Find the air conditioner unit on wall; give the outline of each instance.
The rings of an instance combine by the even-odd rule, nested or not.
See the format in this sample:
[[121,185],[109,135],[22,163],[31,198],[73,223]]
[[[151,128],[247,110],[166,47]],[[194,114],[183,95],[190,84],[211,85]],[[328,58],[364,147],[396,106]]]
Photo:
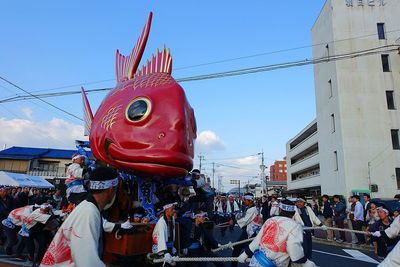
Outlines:
[[378,192],[378,185],[376,184],[371,184],[370,187],[370,191],[373,192]]

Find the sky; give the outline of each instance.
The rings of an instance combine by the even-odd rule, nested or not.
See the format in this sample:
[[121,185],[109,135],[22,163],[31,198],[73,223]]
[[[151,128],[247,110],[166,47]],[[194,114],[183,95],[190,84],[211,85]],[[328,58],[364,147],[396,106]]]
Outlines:
[[[129,54],[145,23],[149,12],[153,12],[152,26],[142,63],[165,44],[171,51],[173,59],[173,77],[177,79],[186,77],[312,58],[311,39],[311,29],[323,5],[326,0],[280,1],[82,1],[3,1],[0,5],[0,76],[7,79],[31,93],[45,93],[79,90],[82,85],[87,89],[115,87],[115,52],[117,48],[124,54]],[[220,176],[225,191],[234,186],[229,184],[230,179],[240,179],[244,182],[255,182],[259,180],[261,159],[259,153],[263,151],[266,166],[285,156],[286,143],[315,118],[314,74],[312,66],[299,67],[239,76],[181,83],[196,116],[198,133],[195,149],[195,167],[199,167],[199,155],[203,155],[202,172],[212,176],[212,163],[215,163],[215,186]],[[23,146],[63,148],[74,148],[74,139],[84,140],[82,122],[38,100],[0,103],[0,147]],[[82,118],[82,104],[80,94],[44,99],[52,104]],[[0,100],[25,93],[4,81],[0,81]],[[93,110],[97,109],[106,93],[91,93],[88,97]]]

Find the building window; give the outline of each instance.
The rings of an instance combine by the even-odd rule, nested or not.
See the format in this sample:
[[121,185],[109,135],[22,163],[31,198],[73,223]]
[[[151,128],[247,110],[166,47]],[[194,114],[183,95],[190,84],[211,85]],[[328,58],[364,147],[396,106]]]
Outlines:
[[394,99],[394,91],[386,91],[386,95],[387,105],[389,110],[394,110],[396,109]]
[[391,132],[392,143],[393,149],[398,150],[400,149],[399,134],[399,129],[392,129]]
[[378,38],[381,40],[386,39],[385,36],[385,30],[384,23],[377,23]]
[[331,114],[331,128],[333,134],[335,131],[335,118],[334,114]]
[[397,187],[399,190],[400,188],[400,168],[395,168],[396,175]]
[[337,151],[334,151],[334,170],[337,171],[338,169],[338,160]]
[[329,97],[330,99],[333,95],[332,81],[330,80],[328,81],[329,87]]
[[383,54],[385,55],[381,55],[382,62],[383,72],[390,72],[389,59],[389,55],[387,54]]

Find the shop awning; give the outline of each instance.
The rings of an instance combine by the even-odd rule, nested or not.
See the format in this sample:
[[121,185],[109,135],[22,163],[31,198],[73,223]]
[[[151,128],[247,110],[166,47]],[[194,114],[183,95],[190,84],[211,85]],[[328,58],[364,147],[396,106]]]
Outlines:
[[7,186],[24,187],[45,188],[54,188],[54,186],[50,183],[46,181],[43,177],[39,176],[35,176],[24,174],[1,171],[0,172],[0,186]]

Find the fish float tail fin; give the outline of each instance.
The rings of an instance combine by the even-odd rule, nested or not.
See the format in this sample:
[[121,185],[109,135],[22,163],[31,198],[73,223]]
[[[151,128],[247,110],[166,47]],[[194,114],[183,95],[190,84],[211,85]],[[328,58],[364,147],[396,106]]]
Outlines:
[[84,136],[88,136],[90,134],[91,126],[93,119],[93,114],[87,98],[86,93],[83,87],[81,88],[82,92],[83,109],[84,119]]
[[161,51],[157,50],[156,55],[153,55],[150,61],[146,61],[148,62],[139,70],[135,76],[139,77],[150,73],[164,73],[171,74],[172,70],[172,57],[169,50],[164,46],[164,47]]
[[116,52],[116,78],[117,82],[121,82],[125,80],[129,80],[133,78],[136,71],[138,67],[144,51],[148,38],[150,30],[152,18],[152,12],[150,12],[145,26],[144,27],[141,34],[129,56],[125,56],[121,54],[118,49]]

